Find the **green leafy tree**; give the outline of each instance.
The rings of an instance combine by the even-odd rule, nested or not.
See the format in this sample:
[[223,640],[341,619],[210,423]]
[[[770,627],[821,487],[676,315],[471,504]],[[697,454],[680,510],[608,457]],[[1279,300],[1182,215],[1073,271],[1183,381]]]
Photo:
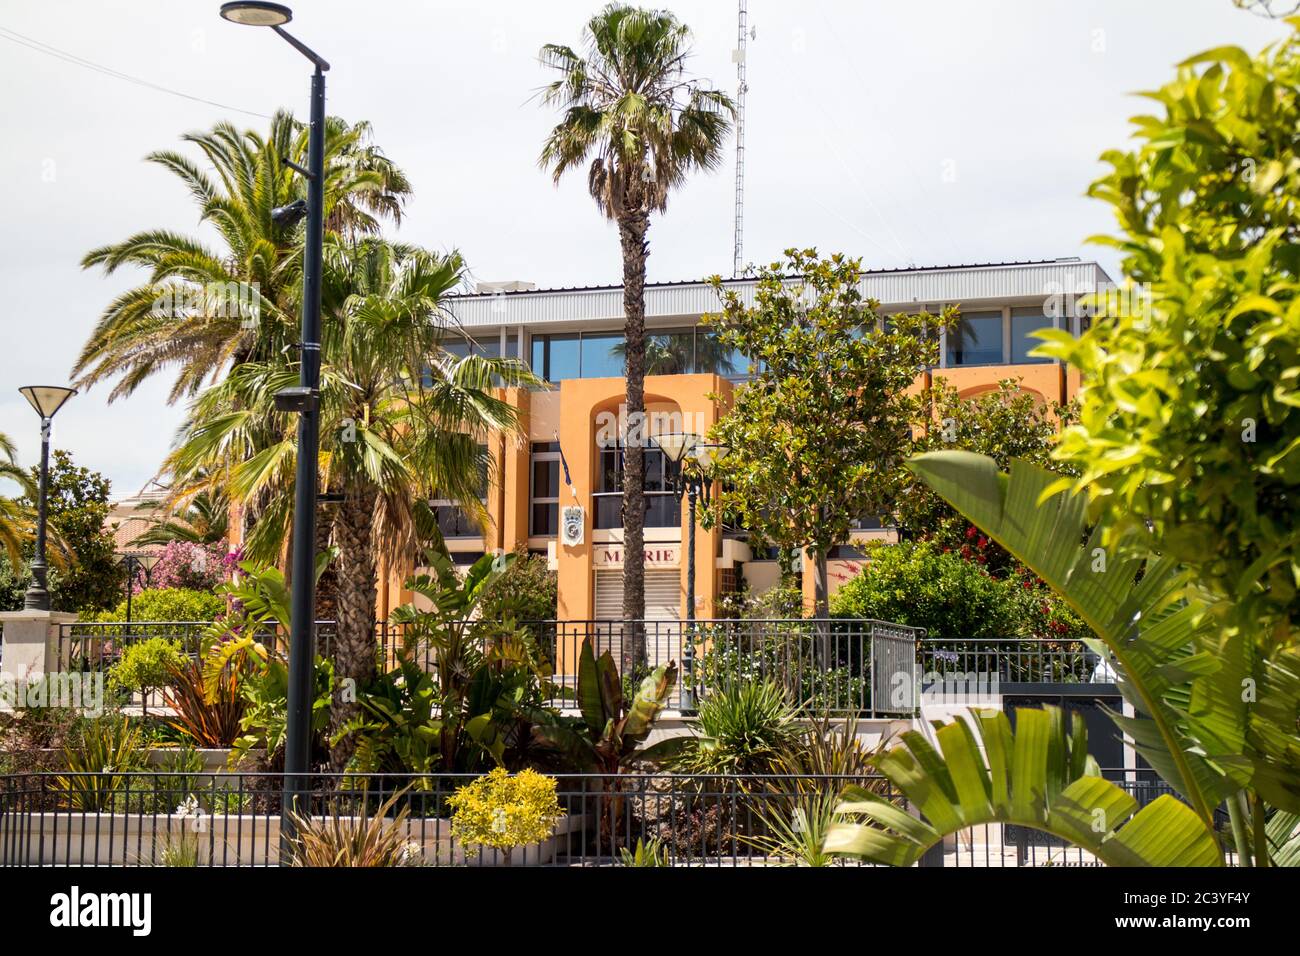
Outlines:
[[[558,184],[566,172],[586,166],[589,190],[601,213],[618,225],[622,253],[625,326],[626,401],[630,431],[645,419],[644,382],[647,367],[644,294],[650,214],[665,211],[670,193],[681,186],[692,172],[713,170],[722,160],[735,106],[726,94],[699,86],[684,70],[691,51],[691,31],[670,12],[610,3],[587,22],[583,55],[564,45],[546,45],[541,52],[541,61],[561,75],[542,90],[542,103],[563,109],[563,117],[548,136],[539,160]],[[644,618],[644,438],[629,434],[624,453],[623,523],[626,558],[624,572],[624,618],[632,620]],[[633,629],[632,642],[644,641],[639,629]],[[633,649],[633,656],[643,656],[644,647]]]
[[[831,548],[847,541],[858,519],[889,514],[899,494],[901,464],[910,450],[911,430],[925,414],[922,399],[909,391],[919,371],[938,362],[936,323],[948,323],[949,317],[895,314],[884,323],[875,303],[861,296],[861,261],[791,249],[784,260],[759,270],[752,307],[717,277],[711,280],[723,303],[723,312],[706,318],[722,343],[751,357],[753,379],[737,389],[730,409],[713,430],[712,437],[733,449],[720,464],[721,510],[748,530],[757,543],[775,546],[784,553],[805,549],[817,571],[816,614],[828,615],[826,560]],[[706,512],[706,523],[717,520],[717,513]]]
[[[51,567],[49,575],[52,607],[56,610],[80,613],[91,613],[114,606],[124,594],[125,574],[118,561],[112,528],[106,524],[110,511],[110,482],[99,473],[75,464],[70,453],[54,449],[50,465],[47,498]],[[33,467],[28,477],[33,489],[39,476],[37,468]],[[33,554],[29,543],[21,565],[25,569]],[[34,494],[21,503],[26,508],[35,511]],[[22,588],[30,583],[28,574],[24,570]]]
[[[1060,482],[1050,471],[1014,461],[1009,474],[999,473],[992,459],[963,452],[935,452],[915,457],[908,465],[959,511],[1019,559],[1065,600],[1094,633],[1088,647],[1108,660],[1132,715],[1110,714],[1146,760],[1189,806],[1203,834],[1196,837],[1181,811],[1161,811],[1167,819],[1143,858],[1148,862],[1169,862],[1165,852],[1211,840],[1221,863],[1223,849],[1214,820],[1215,807],[1226,804],[1232,823],[1231,844],[1242,864],[1268,865],[1279,858],[1293,858],[1300,817],[1300,776],[1296,772],[1300,741],[1300,645],[1252,645],[1239,627],[1221,626],[1230,609],[1172,556],[1142,549],[1147,535],[1133,528],[1118,537],[1101,524],[1088,530],[1085,497],[1055,488]],[[968,775],[984,763],[970,764],[957,739],[973,742],[970,734],[951,724],[939,731],[944,763],[927,763],[926,775],[953,773],[934,793],[936,815],[921,807],[940,832],[951,832],[990,819],[1048,829],[1088,848],[1097,842],[1054,830],[1054,813],[1099,812],[1109,828],[1117,825],[1134,810],[1085,767],[1086,741],[1074,745],[1068,775],[1061,772],[1063,726],[1054,721],[1051,736],[1036,732],[1023,749],[1018,734],[1011,764],[992,753],[990,733],[1011,745],[1003,729],[984,723],[981,729],[993,785],[1023,796],[990,804],[968,786],[973,782],[989,795],[989,782]],[[1047,795],[1052,802],[1067,784],[1067,803],[1050,807],[1022,797],[1042,792],[1043,748],[1049,753]],[[904,774],[917,758],[926,761],[924,746],[908,740],[909,754],[893,751],[894,770]],[[874,815],[875,824],[897,830],[894,823]],[[1037,712],[1021,709],[1018,722]],[[904,789],[927,784],[916,777]],[[960,805],[954,814],[945,803]]]
[[[1175,80],[1150,95],[1160,112],[1135,118],[1137,149],[1105,153],[1112,172],[1093,184],[1090,193],[1113,207],[1123,234],[1097,240],[1122,250],[1124,275],[1138,286],[1099,300],[1091,327],[1078,341],[1058,332],[1040,332],[1050,343],[1040,350],[1080,368],[1084,381],[1078,421],[1063,432],[1058,456],[1081,471],[1079,486],[1089,493],[1093,516],[1108,522],[1114,536],[1137,531],[1143,547],[1172,556],[1194,570],[1196,580],[1242,612],[1243,624],[1262,641],[1290,642],[1300,621],[1300,299],[1300,203],[1300,151],[1294,133],[1300,122],[1300,39],[1295,35],[1254,57],[1235,47],[1217,48],[1184,61]],[[1257,633],[1271,625],[1279,629],[1267,639]]]
[[[913,437],[913,451],[964,450],[993,457],[1000,468],[1008,468],[1012,459],[1024,460],[1066,474],[1077,473],[1068,464],[1057,462],[1051,457],[1062,422],[1070,421],[1071,407],[1050,406],[1019,388],[1019,380],[1002,380],[994,390],[963,399],[951,385],[938,378],[926,396],[931,411]],[[1016,574],[1015,562],[996,543],[979,544],[969,522],[909,470],[904,468],[899,494],[893,510],[900,538],[928,541],[978,562],[989,572],[999,576]]]

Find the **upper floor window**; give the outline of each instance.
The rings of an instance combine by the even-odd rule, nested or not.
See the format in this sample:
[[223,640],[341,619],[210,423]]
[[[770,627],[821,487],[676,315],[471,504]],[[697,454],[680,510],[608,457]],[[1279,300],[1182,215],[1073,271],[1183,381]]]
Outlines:
[[[659,448],[647,448],[644,452],[645,477],[644,482],[646,509],[645,526],[650,528],[679,527],[681,522],[681,501],[674,488],[679,469]],[[622,503],[624,456],[622,447],[599,447],[599,469],[595,499],[595,529],[622,528]]]
[[531,460],[530,519],[530,535],[541,537],[557,536],[560,493],[560,480],[561,462],[558,442],[540,442],[532,444]]
[[[430,505],[434,509],[441,534],[446,538],[480,537],[484,531],[475,518],[464,510],[455,499],[436,497],[430,500]],[[480,446],[479,481],[480,490],[479,495],[480,501],[486,505],[489,485],[487,451],[486,446]]]
[[[620,378],[625,375],[626,347],[624,335],[616,330],[577,333],[532,335],[530,351],[532,371],[546,381],[553,382],[576,378]],[[721,345],[709,330],[702,327],[647,331],[645,352],[646,370],[649,375],[711,373],[730,378],[747,377],[749,361],[740,353]]]
[[1002,312],[965,313],[959,323],[947,333],[947,344],[946,357],[948,367],[1002,364],[1003,360],[1003,321]]
[[1011,362],[1016,363],[1049,363],[1050,359],[1039,357],[1032,357],[1028,354],[1043,343],[1031,333],[1044,328],[1051,328],[1055,325],[1052,318],[1044,315],[1042,307],[1012,308],[1011,313]]

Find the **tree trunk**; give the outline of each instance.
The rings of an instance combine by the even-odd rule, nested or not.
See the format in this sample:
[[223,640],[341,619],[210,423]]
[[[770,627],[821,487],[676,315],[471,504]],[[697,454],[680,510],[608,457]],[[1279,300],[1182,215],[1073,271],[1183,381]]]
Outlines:
[[827,553],[824,549],[811,553],[814,575],[814,616],[819,619],[829,618],[828,578]]
[[[338,548],[336,598],[337,622],[332,654],[335,676],[335,687],[331,711],[331,733],[337,732],[357,712],[356,695],[374,676],[377,656],[375,626],[376,588],[376,565],[373,547],[374,494],[349,491],[340,505],[333,524],[335,544]],[[343,741],[340,746],[331,748],[331,766],[336,771],[343,769],[354,748],[349,741]]]
[[[624,460],[623,476],[624,586],[623,614],[625,621],[640,622],[645,616],[644,587],[644,529],[645,507],[644,484],[644,448],[647,441],[645,415],[644,379],[645,375],[645,316],[644,289],[648,251],[646,237],[649,222],[647,213],[640,212],[621,217],[618,222],[623,260],[625,323],[626,395],[628,433],[623,452]],[[644,628],[638,623],[624,626],[624,667],[644,664],[646,655]]]

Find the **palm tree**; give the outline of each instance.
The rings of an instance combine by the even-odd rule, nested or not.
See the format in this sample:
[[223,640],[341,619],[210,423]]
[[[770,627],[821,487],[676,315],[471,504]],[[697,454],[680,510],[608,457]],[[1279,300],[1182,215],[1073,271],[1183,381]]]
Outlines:
[[[0,495],[0,544],[7,554],[14,569],[22,567],[23,548],[29,536],[30,511],[19,499]],[[35,489],[29,472],[16,464],[16,446],[7,435],[0,433],[0,480],[8,480],[17,484],[25,496],[35,497]]]
[[[488,435],[515,429],[517,412],[494,393],[499,386],[532,385],[538,382],[518,361],[452,357],[440,344],[450,322],[440,302],[465,276],[459,254],[440,255],[371,238],[352,245],[333,238],[326,243],[322,356],[320,487],[339,502],[325,518],[337,549],[335,596],[338,628],[332,652],[339,689],[346,678],[363,687],[375,670],[376,569],[380,562],[398,570],[413,568],[417,554],[438,535],[430,498],[451,498],[482,517],[480,477],[490,464],[483,443]],[[245,555],[256,560],[276,560],[289,538],[297,451],[295,417],[273,412],[272,394],[298,379],[297,364],[280,357],[243,363],[194,402],[180,444],[166,463],[179,484],[196,488],[206,475],[223,475],[233,496],[262,501],[261,513],[245,541]],[[339,693],[330,714],[333,728],[340,729],[357,710],[349,696]],[[348,753],[341,747],[332,756],[337,768],[345,764]]]
[[[546,45],[541,52],[541,61],[562,75],[542,90],[542,103],[563,109],[563,118],[548,136],[539,160],[558,183],[568,170],[588,165],[588,188],[601,213],[618,224],[622,252],[625,319],[626,403],[630,423],[643,422],[645,362],[644,294],[650,213],[665,211],[669,194],[695,170],[711,170],[719,164],[734,115],[734,102],[722,92],[700,88],[684,71],[690,49],[691,32],[673,14],[610,3],[589,21],[584,32],[585,56],[564,45]],[[642,441],[628,440],[624,453],[624,619],[644,618],[644,450]],[[633,654],[642,654],[640,628],[634,628]]]
[[[150,528],[131,541],[132,546],[165,545],[172,541],[211,545],[218,544],[226,540],[229,528],[230,502],[223,488],[212,485],[204,475],[202,489],[182,499],[181,505],[166,518],[156,519]],[[146,509],[156,507],[152,502],[141,503],[139,508]]]
[[[149,270],[149,281],[118,296],[105,310],[72,368],[78,386],[85,387],[120,375],[108,400],[130,395],[146,378],[170,368],[177,374],[169,400],[192,396],[231,365],[246,360],[265,360],[297,340],[296,312],[301,294],[301,228],[274,223],[271,210],[305,197],[306,181],[284,161],[306,164],[307,130],[287,112],[278,112],[266,136],[219,122],[210,132],[186,134],[182,139],[202,150],[210,172],[179,151],[160,151],[147,157],[179,177],[200,207],[199,221],[214,226],[222,244],[215,248],[198,239],[166,230],[149,230],[92,251],[82,259],[83,269],[101,265],[107,275],[128,264]],[[331,228],[349,235],[376,233],[383,217],[397,220],[410,187],[403,173],[370,143],[370,127],[329,119],[326,140],[326,217]]]

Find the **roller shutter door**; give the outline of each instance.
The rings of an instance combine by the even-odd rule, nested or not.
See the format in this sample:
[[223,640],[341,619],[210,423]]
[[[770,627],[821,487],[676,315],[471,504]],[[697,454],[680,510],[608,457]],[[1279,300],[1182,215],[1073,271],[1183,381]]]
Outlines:
[[[647,622],[666,622],[647,625],[646,646],[648,662],[651,667],[681,658],[681,627],[674,622],[680,621],[681,593],[681,575],[679,569],[645,569],[645,609]],[[595,618],[599,621],[620,621],[623,616],[623,570],[596,570],[595,575]],[[621,659],[621,628],[600,626],[602,635],[608,630],[608,647],[617,659]]]

